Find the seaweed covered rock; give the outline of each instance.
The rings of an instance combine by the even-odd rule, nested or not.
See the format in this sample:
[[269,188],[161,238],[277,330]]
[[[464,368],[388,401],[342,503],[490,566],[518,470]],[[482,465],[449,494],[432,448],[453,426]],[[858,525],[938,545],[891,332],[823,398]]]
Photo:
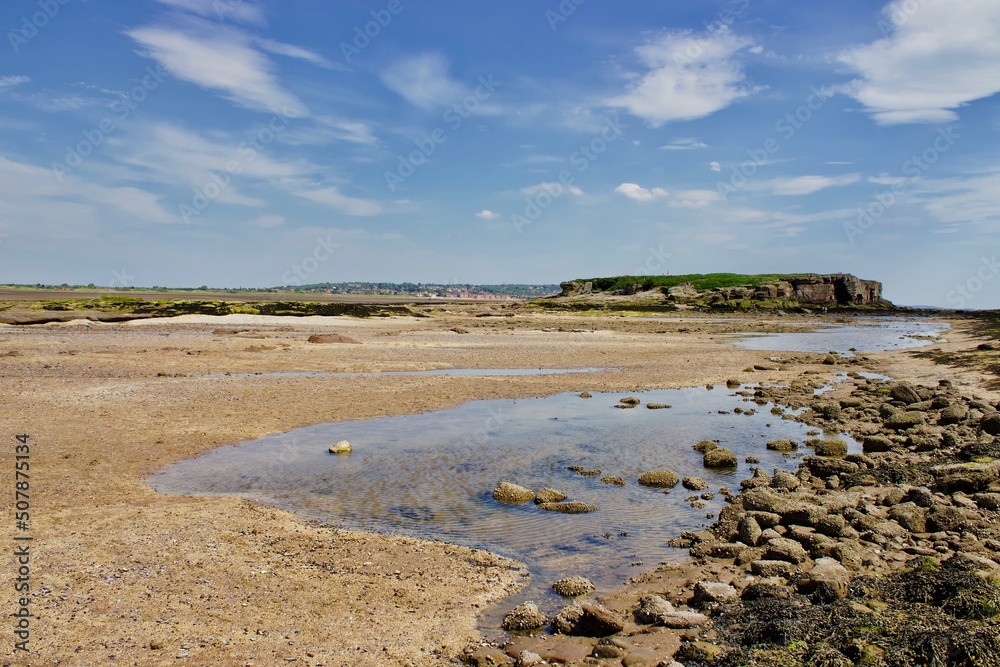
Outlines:
[[639,476],[638,481],[639,484],[645,486],[670,489],[675,487],[680,480],[679,475],[669,470],[662,469],[646,472]]
[[765,546],[764,559],[769,560],[780,560],[795,564],[799,564],[808,560],[808,555],[800,543],[791,539],[778,537],[770,540]]
[[526,602],[517,606],[509,612],[504,618],[502,622],[502,629],[513,632],[528,632],[539,629],[545,626],[547,622],[546,617],[541,613],[533,602]]
[[578,501],[568,501],[570,502],[547,503],[538,504],[538,508],[546,511],[571,514],[579,514],[592,512],[598,510],[597,506]]
[[832,457],[839,457],[846,456],[848,452],[848,446],[842,439],[824,439],[816,444],[814,450],[817,456]]
[[771,484],[771,478],[760,468],[754,468],[753,475],[749,478],[743,480],[739,483],[743,489],[749,489],[753,488],[766,487]]
[[924,413],[916,411],[908,411],[906,412],[898,412],[888,417],[884,423],[887,428],[898,430],[906,430],[925,423],[926,418]]
[[567,499],[567,495],[561,491],[550,488],[543,488],[535,495],[534,500],[536,504],[561,502]]
[[890,390],[890,394],[893,399],[901,402],[907,405],[920,402],[921,398],[915,389],[911,386],[905,383],[899,383],[892,386]]
[[718,448],[719,446],[716,441],[708,440],[701,440],[692,448],[696,451],[703,454],[707,452]]
[[737,457],[731,450],[724,448],[715,448],[705,453],[703,461],[703,465],[707,468],[713,469],[736,468],[738,465]]
[[530,502],[535,498],[534,492],[524,487],[507,482],[502,482],[493,490],[492,494],[493,498],[499,502],[510,504],[518,504]]
[[797,449],[798,445],[795,441],[787,439],[780,439],[767,442],[765,447],[769,450],[783,452],[793,451]]
[[573,576],[558,580],[552,585],[552,589],[561,596],[566,597],[580,597],[588,595],[592,593],[596,590],[595,585],[589,580],[583,577],[577,576]]
[[703,479],[699,477],[684,477],[681,482],[682,486],[686,489],[696,491],[708,489],[709,487],[708,483]]

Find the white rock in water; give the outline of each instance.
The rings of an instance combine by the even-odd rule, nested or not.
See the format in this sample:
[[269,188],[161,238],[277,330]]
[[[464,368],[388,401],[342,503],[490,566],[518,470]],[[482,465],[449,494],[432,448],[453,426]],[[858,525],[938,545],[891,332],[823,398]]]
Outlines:
[[329,448],[329,452],[332,454],[350,454],[352,451],[352,446],[347,440],[342,440],[337,443]]

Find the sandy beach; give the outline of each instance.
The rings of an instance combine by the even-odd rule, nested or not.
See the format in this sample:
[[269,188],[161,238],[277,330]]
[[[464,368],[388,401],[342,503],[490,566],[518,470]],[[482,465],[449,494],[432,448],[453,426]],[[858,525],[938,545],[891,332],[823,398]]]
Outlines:
[[[111,324],[82,321],[26,327],[0,326],[0,439],[3,470],[13,470],[16,434],[31,436],[31,649],[28,660],[3,643],[3,665],[447,665],[481,639],[476,626],[479,613],[523,586],[527,573],[523,565],[490,554],[441,543],[352,532],[306,523],[287,513],[231,497],[184,497],[155,493],[143,481],[150,473],[220,446],[312,424],[432,411],[477,399],[527,397],[582,390],[626,391],[723,383],[734,376],[748,382],[790,382],[809,369],[833,377],[822,357],[778,371],[744,372],[772,355],[733,347],[733,333],[790,330],[817,323],[818,317],[643,320],[623,317],[549,314],[501,307],[455,306],[447,310],[423,308],[428,317],[350,318],[185,317]],[[866,367],[909,382],[933,384],[947,377],[962,391],[995,402],[1000,396],[983,388],[983,376],[973,369],[951,370],[902,351],[866,354]],[[599,373],[505,377],[400,376],[224,376],[287,371],[407,371],[452,368],[539,368],[613,368]],[[941,350],[967,350],[977,342],[956,322]],[[337,333],[361,343],[310,344],[309,335]],[[16,608],[14,590],[8,585],[0,598],[6,610]],[[13,494],[4,492],[3,515],[12,517]],[[9,581],[12,558],[1,569]]]

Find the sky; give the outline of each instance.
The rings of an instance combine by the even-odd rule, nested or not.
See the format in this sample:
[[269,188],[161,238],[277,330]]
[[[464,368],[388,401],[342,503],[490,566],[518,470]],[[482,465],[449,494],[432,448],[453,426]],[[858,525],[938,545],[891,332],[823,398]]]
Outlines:
[[0,283],[256,287],[324,282],[552,283],[582,277],[700,273],[848,272],[884,283],[884,296],[900,304],[1000,308],[1000,4],[994,0],[846,0],[830,3],[779,0],[707,0],[695,3],[612,0],[337,0],[8,0],[0,12]]

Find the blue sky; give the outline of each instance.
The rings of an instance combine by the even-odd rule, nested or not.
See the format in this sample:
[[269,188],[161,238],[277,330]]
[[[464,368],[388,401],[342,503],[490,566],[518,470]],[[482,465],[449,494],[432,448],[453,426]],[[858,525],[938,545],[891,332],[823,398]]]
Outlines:
[[846,1],[837,3],[743,0],[684,3],[584,0],[263,2],[247,0],[34,0],[4,2],[0,16],[0,281],[147,286],[266,286],[326,281],[555,282],[576,277],[641,273],[846,271],[885,282],[885,296],[900,303],[1000,308],[997,248],[1000,214],[1000,4],[993,0]]

